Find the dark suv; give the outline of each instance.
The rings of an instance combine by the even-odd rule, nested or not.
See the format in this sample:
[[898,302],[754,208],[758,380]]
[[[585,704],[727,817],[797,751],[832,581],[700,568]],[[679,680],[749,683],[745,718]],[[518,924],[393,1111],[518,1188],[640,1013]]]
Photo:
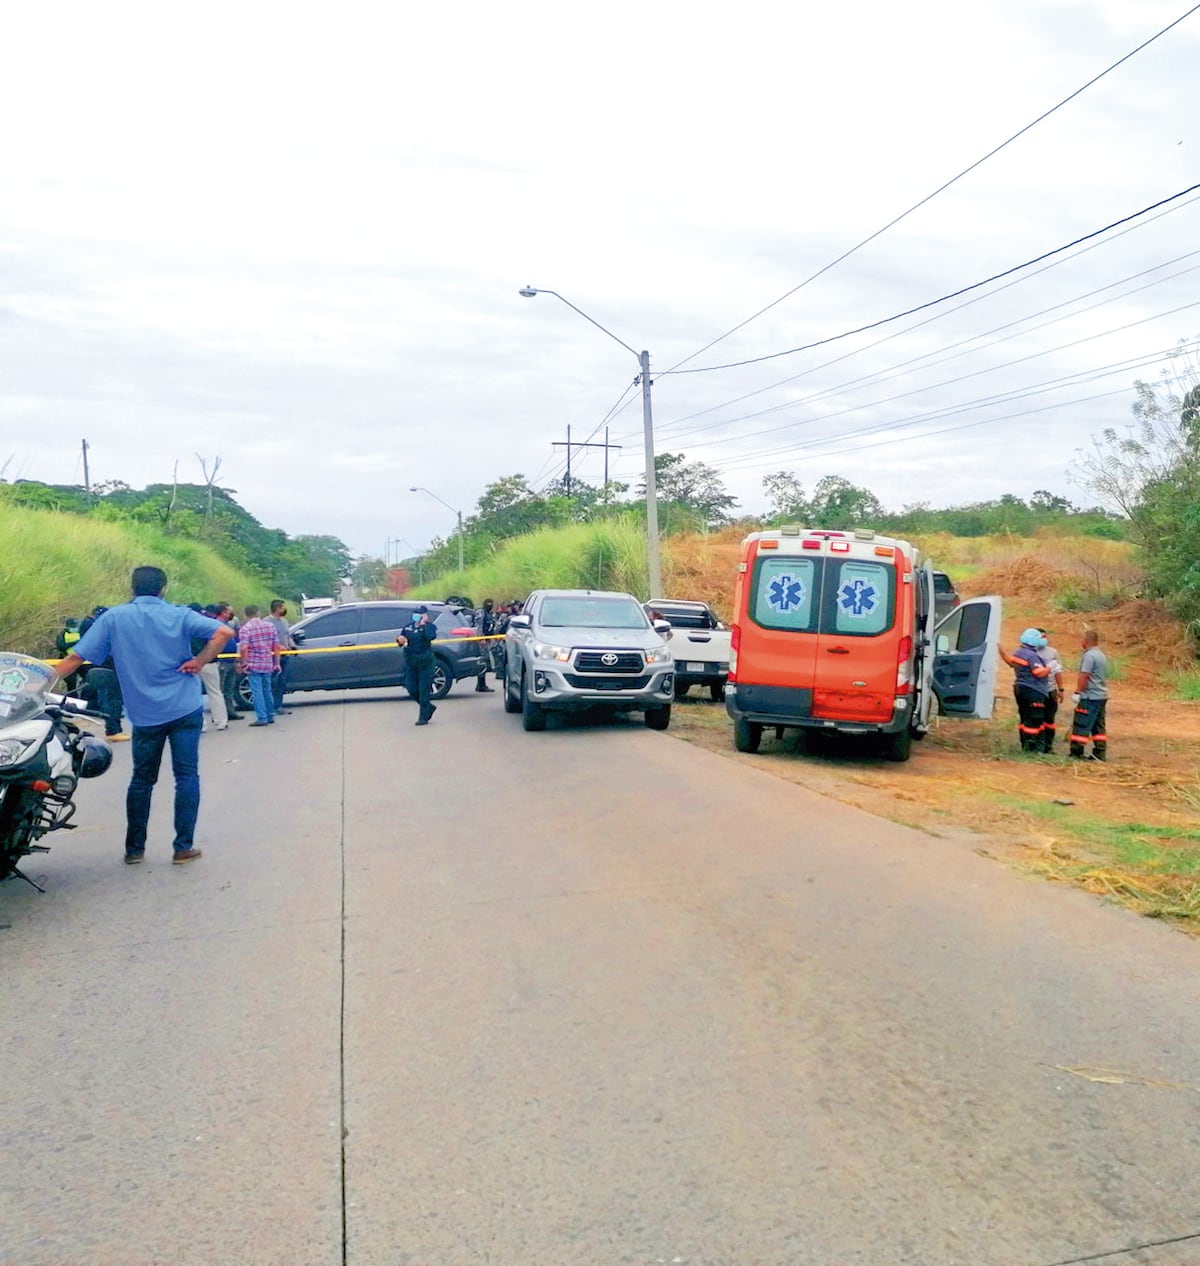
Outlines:
[[[286,656],[287,692],[385,687],[404,685],[405,653],[394,642],[420,605],[426,605],[437,621],[439,642],[434,645],[436,663],[433,690],[435,699],[449,694],[455,680],[478,677],[482,664],[481,642],[461,640],[476,636],[463,611],[439,602],[381,601],[345,604],[307,617],[290,628],[298,648],[307,651],[333,651],[327,654],[299,654]],[[240,677],[238,693],[245,706],[251,707],[248,679]]]

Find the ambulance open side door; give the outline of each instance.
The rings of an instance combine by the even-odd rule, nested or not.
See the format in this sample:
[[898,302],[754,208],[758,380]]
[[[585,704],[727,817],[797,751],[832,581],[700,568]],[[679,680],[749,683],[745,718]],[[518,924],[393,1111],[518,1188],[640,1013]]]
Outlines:
[[994,708],[1002,600],[998,595],[965,600],[934,627],[931,685],[941,714],[989,720]]

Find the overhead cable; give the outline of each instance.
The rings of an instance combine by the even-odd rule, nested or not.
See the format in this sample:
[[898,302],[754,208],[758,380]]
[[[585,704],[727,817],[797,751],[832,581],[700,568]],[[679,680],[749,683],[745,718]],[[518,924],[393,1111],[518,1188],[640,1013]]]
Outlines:
[[730,363],[684,369],[674,369],[664,372],[678,374],[691,374],[711,372],[756,364],[824,346],[858,334],[870,331],[969,293],[1065,252],[1082,243],[1089,241],[1199,190],[1200,182],[1120,219],[1031,259],[934,299],[889,316],[798,347]]
[[779,297],[671,367],[666,373],[677,372],[679,368],[732,335],[783,302],[898,224],[1020,138],[1199,10],[1200,4],[1196,4],[1167,25],[1085,83],[919,201]]

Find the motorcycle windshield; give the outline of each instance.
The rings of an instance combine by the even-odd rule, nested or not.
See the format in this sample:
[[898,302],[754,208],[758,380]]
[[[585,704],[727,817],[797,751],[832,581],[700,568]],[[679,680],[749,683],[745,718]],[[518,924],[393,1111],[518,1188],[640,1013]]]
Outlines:
[[17,653],[0,652],[0,727],[11,725],[36,715],[44,710],[48,696],[56,680],[56,673],[42,661]]

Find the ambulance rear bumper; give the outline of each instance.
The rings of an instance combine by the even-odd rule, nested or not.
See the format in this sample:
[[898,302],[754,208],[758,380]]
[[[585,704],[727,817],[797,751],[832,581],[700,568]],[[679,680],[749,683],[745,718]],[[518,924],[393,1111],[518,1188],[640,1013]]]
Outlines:
[[726,688],[725,707],[731,719],[772,726],[819,729],[850,733],[887,734],[899,732],[909,726],[911,717],[908,698],[898,698],[890,720],[883,722],[866,722],[849,718],[813,717],[813,692],[811,688],[783,687],[743,683],[729,683]]

